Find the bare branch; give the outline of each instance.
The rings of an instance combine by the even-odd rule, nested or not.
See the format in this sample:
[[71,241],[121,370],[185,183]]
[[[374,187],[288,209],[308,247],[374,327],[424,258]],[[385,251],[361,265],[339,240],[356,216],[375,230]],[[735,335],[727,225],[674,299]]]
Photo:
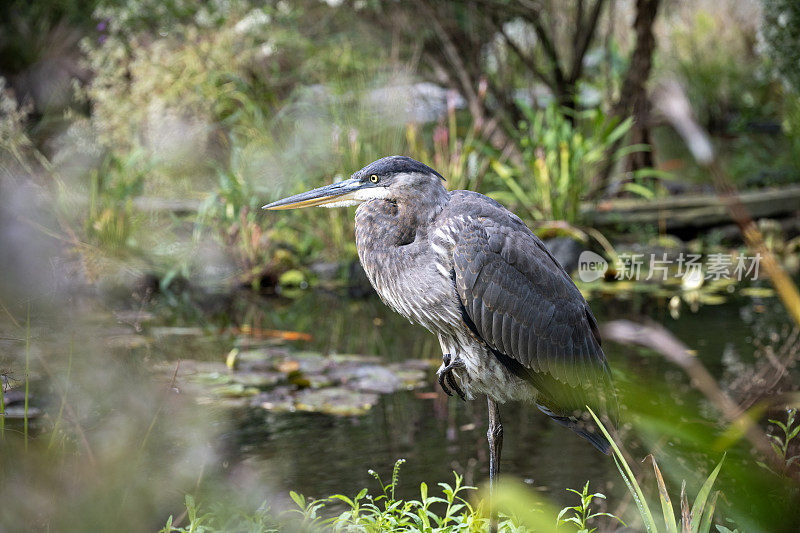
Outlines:
[[554,86],[554,81],[549,78],[539,69],[534,60],[515,43],[508,34],[501,24],[498,24],[493,21],[496,30],[503,38],[508,47],[517,55],[529,71],[551,88]]
[[[582,20],[582,8],[578,12],[578,27],[576,28],[575,47],[573,51],[572,63],[567,80],[569,84],[573,84],[580,78],[582,71],[584,57],[595,35],[598,24],[599,17],[606,0],[596,0],[596,1],[589,16],[589,20],[584,24]],[[579,6],[583,5],[582,1]]]
[[560,88],[564,87],[565,77],[559,59],[557,50],[554,44],[554,41],[543,24],[542,10],[539,4],[531,0],[520,0],[520,5],[526,9],[517,11],[521,17],[532,25],[545,55],[549,58],[554,78],[555,85]]

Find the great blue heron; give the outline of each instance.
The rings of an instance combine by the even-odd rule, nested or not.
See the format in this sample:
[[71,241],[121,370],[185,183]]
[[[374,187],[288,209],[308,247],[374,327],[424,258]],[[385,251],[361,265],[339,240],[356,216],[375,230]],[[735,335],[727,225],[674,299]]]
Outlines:
[[448,192],[438,171],[406,156],[393,156],[380,159],[355,172],[349,179],[270,203],[265,209],[287,209],[311,206],[333,207],[358,205],[355,217],[356,244],[360,261],[372,285],[385,303],[406,318],[420,324],[438,336],[444,359],[437,373],[440,386],[450,396],[454,390],[463,399],[484,395],[488,398],[489,424],[487,434],[490,453],[490,493],[497,477],[503,437],[498,405],[514,399],[532,402],[549,417],[579,434],[608,455],[609,443],[584,416],[587,404],[616,418],[616,397],[593,313],[572,280],[536,235],[515,215],[494,200],[474,192],[459,190]]

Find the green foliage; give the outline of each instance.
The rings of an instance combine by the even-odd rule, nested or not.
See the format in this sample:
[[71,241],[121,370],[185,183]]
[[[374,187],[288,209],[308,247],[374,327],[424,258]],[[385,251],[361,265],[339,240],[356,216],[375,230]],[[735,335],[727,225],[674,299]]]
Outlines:
[[[439,483],[442,496],[429,496],[426,483],[420,483],[420,500],[398,500],[394,494],[399,478],[399,469],[405,460],[395,462],[390,483],[384,484],[377,472],[369,471],[381,486],[381,493],[373,497],[365,487],[353,499],[341,494],[335,494],[324,500],[307,500],[302,496],[292,492],[291,497],[297,503],[304,527],[329,527],[335,530],[356,530],[376,533],[389,530],[432,532],[457,531],[477,531],[485,528],[487,520],[481,516],[481,510],[472,506],[465,498],[466,492],[476,488],[463,485],[463,478],[455,473],[455,484]],[[324,508],[344,503],[346,509],[333,518],[324,518],[319,514]]]
[[[520,104],[526,118],[519,125],[515,142],[521,149],[521,163],[503,162],[499,151],[485,147],[491,158],[491,168],[495,176],[507,189],[491,191],[488,195],[510,206],[530,221],[561,220],[574,224],[580,221],[580,200],[589,190],[595,175],[606,160],[608,150],[631,129],[632,119],[621,121],[607,117],[599,108],[574,113],[574,121],[569,119],[567,110],[551,105],[544,109],[537,109]],[[614,163],[632,152],[650,149],[643,145],[623,146],[609,156]]]
[[800,159],[800,89],[797,93],[788,95],[784,107],[784,114],[782,124],[783,131],[788,140],[790,157],[792,162],[797,163]]
[[[792,408],[786,410],[787,415],[787,419],[785,423],[779,420],[769,418],[769,422],[780,428],[781,434],[768,434],[772,448],[783,463],[783,469],[782,474],[786,474],[794,464],[800,464],[800,454],[789,455],[790,446],[800,433],[800,420],[796,420],[797,410]],[[763,467],[769,469],[764,463],[758,463]]]
[[90,241],[114,253],[134,244],[131,240],[134,233],[134,215],[132,203],[133,198],[141,194],[147,172],[147,165],[143,160],[141,151],[132,151],[123,158],[110,153],[105,159],[101,167],[92,173],[91,177],[88,215],[85,222],[85,229]]
[[30,174],[40,168],[50,170],[49,162],[37,147],[28,130],[30,126],[30,121],[33,111],[33,107],[30,103],[20,104],[14,94],[5,78],[0,75],[0,179],[7,178],[13,180],[26,173]]
[[186,495],[185,499],[186,511],[188,522],[186,526],[172,525],[176,521],[173,516],[169,517],[164,527],[158,533],[269,533],[278,531],[278,525],[266,503],[262,504],[254,513],[236,512],[218,505],[212,512],[201,513],[200,508],[191,495]]
[[720,126],[737,114],[743,119],[762,119],[774,115],[777,111],[773,84],[765,72],[756,48],[758,26],[751,21],[737,20],[736,2],[728,2],[713,11],[689,4],[677,21],[673,21],[673,26],[664,48],[662,67],[678,75],[682,80],[695,113],[702,123],[712,126]]
[[793,0],[763,0],[763,21],[761,30],[767,53],[775,69],[784,81],[796,91],[800,92],[800,73],[797,67],[800,62],[800,3]]
[[[488,529],[489,523],[483,503],[472,505],[466,495],[477,488],[464,485],[462,477],[454,473],[454,484],[439,483],[440,495],[430,495],[427,483],[421,482],[419,499],[397,499],[396,492],[400,467],[405,461],[401,459],[394,464],[390,483],[385,483],[376,472],[370,471],[381,489],[375,496],[365,487],[352,497],[342,494],[335,494],[323,499],[311,499],[292,491],[288,494],[297,508],[284,511],[277,519],[264,502],[253,515],[233,510],[226,506],[218,505],[209,512],[203,512],[192,496],[187,496],[185,501],[188,524],[180,527],[171,515],[161,533],[214,533],[224,531],[238,532],[307,531],[326,530],[377,533],[385,531],[397,531],[426,533],[483,532]],[[541,522],[538,516],[533,520],[528,516],[506,516],[501,513],[498,525],[500,531],[519,533],[554,530],[553,526],[537,527]],[[501,490],[499,498],[503,503],[502,508],[508,507],[508,497],[513,499],[513,507],[524,507],[524,514],[530,514],[535,502],[515,491]],[[586,519],[599,516],[608,514],[589,512]],[[585,494],[590,499],[598,496]]]
[[251,182],[246,176],[244,166],[247,157],[239,147],[234,147],[229,168],[217,168],[218,185],[215,191],[204,200],[199,209],[195,234],[195,241],[200,242],[206,233],[204,229],[208,228],[233,255],[241,271],[241,281],[250,283],[257,289],[263,274],[271,270],[273,263],[272,251],[269,245],[269,236],[262,226],[263,221],[260,217],[260,199]]
[[[681,533],[708,533],[711,527],[717,499],[720,491],[716,491],[709,501],[711,491],[724,461],[724,457],[706,479],[699,490],[690,510],[685,493],[685,480],[681,492]],[[648,533],[655,533],[659,530],[653,517],[653,513],[635,476],[620,449],[598,417],[590,409],[589,412],[604,435],[611,444],[613,456],[617,467],[637,506],[643,523]],[[678,529],[668,491],[654,457],[650,456],[652,460],[657,482],[663,520],[668,533],[677,533]]]
[[[597,517],[604,516],[616,519],[625,526],[624,522],[613,514],[604,512],[593,512],[590,507],[592,502],[595,498],[606,499],[605,495],[601,493],[589,493],[589,481],[587,481],[582,490],[578,491],[574,489],[566,489],[578,496],[580,502],[577,506],[564,507],[559,513],[557,520],[558,525],[573,523],[577,528],[579,533],[592,533],[596,528],[589,529],[588,522]],[[573,513],[569,516],[564,517],[569,512]]]
[[[268,11],[255,11],[245,14],[245,2],[234,2],[223,6],[213,2],[194,15],[201,21],[188,17],[193,2],[140,2],[99,9],[96,19],[108,21],[107,38],[102,42],[83,40],[87,65],[95,75],[83,94],[92,104],[92,121],[102,143],[118,151],[145,145],[159,158],[184,159],[191,154],[164,153],[162,145],[182,147],[196,157],[196,148],[211,151],[215,128],[222,126],[247,126],[277,100],[274,92],[279,84],[273,77],[270,38],[281,33],[272,31],[272,20]],[[203,26],[203,16],[215,20],[222,16],[228,21],[217,27]],[[153,38],[145,40],[136,30],[143,27],[155,29]],[[158,33],[160,25],[177,18],[181,21],[168,26],[169,30]],[[213,17],[207,10],[216,8]]]
[[427,149],[426,144],[420,136],[417,126],[409,125],[406,131],[406,135],[410,156],[421,161],[438,170],[447,180],[449,189],[462,189],[477,190],[486,171],[488,161],[480,156],[476,148],[479,143],[475,133],[474,124],[470,124],[465,134],[460,133],[455,105],[452,97],[448,97],[448,110],[446,123],[440,123],[433,129],[432,140],[432,150]]

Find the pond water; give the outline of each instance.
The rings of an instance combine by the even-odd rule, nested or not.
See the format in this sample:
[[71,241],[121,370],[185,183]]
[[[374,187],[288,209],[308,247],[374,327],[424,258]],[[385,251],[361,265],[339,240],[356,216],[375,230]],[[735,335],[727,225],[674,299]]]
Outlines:
[[[122,495],[156,518],[155,527],[181,506],[183,495],[200,483],[251,495],[258,503],[268,497],[278,509],[287,504],[290,489],[315,498],[340,493],[352,496],[364,487],[379,488],[367,470],[375,469],[386,481],[397,458],[405,458],[398,495],[417,498],[421,480],[434,489],[437,482],[451,482],[453,470],[463,475],[467,484],[482,484],[487,480],[486,407],[484,399],[466,402],[443,395],[434,377],[442,353],[434,336],[390,311],[374,296],[355,300],[337,292],[305,291],[292,298],[261,298],[252,294],[200,295],[187,291],[177,295],[159,294],[144,303],[133,301],[127,292],[113,298],[92,294],[72,299],[48,316],[40,311],[32,321],[33,405],[44,412],[42,428],[48,428],[61,408],[61,392],[69,392],[63,425],[81,419],[89,444],[75,438],[77,450],[92,447],[97,458],[84,467],[95,482],[96,492],[63,506],[87,514],[84,502],[105,498],[109,506]],[[311,412],[278,412],[199,397],[181,372],[169,388],[175,366],[203,360],[226,373],[225,362],[234,346],[243,351],[256,346],[289,354],[308,353],[331,360],[346,354],[366,355],[387,363],[426,359],[421,387],[384,395],[362,416],[336,416]],[[665,299],[633,293],[594,297],[590,302],[600,323],[619,318],[650,319],[671,329],[723,382],[734,377],[737,362],[751,360],[757,340],[774,334],[776,317],[785,315],[775,299],[731,295],[723,305],[702,305],[695,314],[684,309],[677,319],[672,317]],[[500,472],[512,474],[560,506],[576,501],[566,488],[579,488],[591,479],[591,489],[606,493],[614,506],[629,499],[612,460],[531,406],[511,404],[501,410],[505,434]],[[659,406],[695,393],[681,371],[660,357],[608,342],[603,346],[620,386],[638,382],[650,386],[646,399],[621,396],[623,421],[630,401],[649,401]],[[19,379],[24,358],[24,322],[7,328],[15,338],[0,339],[0,347],[16,358],[1,360]],[[302,333],[299,340],[280,340],[246,335],[250,331],[276,330]],[[625,444],[634,456],[642,458],[652,449],[652,440],[640,447],[628,432]],[[54,490],[53,469],[36,470],[42,491]],[[130,496],[130,479],[138,479],[137,498]],[[19,421],[9,420],[7,428],[21,435]],[[71,350],[76,354],[71,376],[66,361]],[[672,471],[691,480],[692,470]],[[719,461],[717,456],[700,459],[703,464]],[[168,497],[153,499],[155,492]]]
[[[340,492],[351,496],[364,486],[377,487],[367,469],[376,469],[386,480],[396,459],[405,457],[399,494],[416,497],[420,482],[451,481],[454,470],[464,475],[467,483],[481,483],[487,479],[486,407],[483,399],[466,402],[445,396],[438,388],[432,367],[426,387],[384,395],[367,414],[357,417],[341,417],[312,413],[279,413],[258,409],[233,409],[225,416],[230,424],[223,430],[219,440],[226,468],[235,472],[246,471],[279,494],[293,490],[317,498]],[[182,311],[172,314],[164,323],[173,326],[197,325],[199,319],[208,330],[216,315],[264,329],[291,330],[312,334],[311,340],[292,341],[290,349],[333,354],[369,354],[391,362],[410,358],[439,360],[442,354],[434,336],[390,311],[375,297],[353,300],[334,293],[308,291],[293,299],[261,299],[251,296],[201,304],[203,318]],[[574,501],[564,488],[580,488],[589,479],[594,489],[621,496],[625,491],[613,462],[584,441],[527,405],[504,405],[502,415],[505,432],[501,471],[517,476],[560,504]],[[703,306],[695,313],[685,312],[675,320],[664,303],[644,298],[600,299],[590,302],[600,323],[611,319],[647,316],[664,325],[693,349],[717,377],[723,373],[722,354],[750,355],[752,339],[765,301],[747,298],[730,301],[723,305]],[[657,357],[643,357],[627,348],[607,343],[604,349],[612,365],[623,364],[632,374],[680,389],[687,389],[686,378],[674,366]],[[231,344],[222,335],[193,343],[164,341],[151,347],[151,352],[173,360],[179,357],[223,360]],[[168,315],[162,306],[157,316]]]

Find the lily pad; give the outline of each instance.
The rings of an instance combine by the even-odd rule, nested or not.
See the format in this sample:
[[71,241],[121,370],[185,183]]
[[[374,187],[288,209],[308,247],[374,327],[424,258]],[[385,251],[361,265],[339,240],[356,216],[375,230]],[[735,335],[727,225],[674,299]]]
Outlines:
[[231,375],[231,379],[236,383],[251,387],[266,388],[274,386],[286,380],[286,376],[284,374],[277,372],[236,372]]
[[317,352],[304,351],[300,352],[295,352],[288,358],[295,361],[298,363],[298,370],[305,373],[317,373],[325,371],[334,361],[330,358],[325,357]]
[[355,354],[333,354],[329,356],[330,360],[337,364],[348,363],[366,364],[369,363],[381,363],[382,359],[380,357]]
[[773,289],[766,287],[745,287],[740,290],[740,294],[744,296],[751,297],[761,297],[766,298],[775,296],[775,293]]
[[254,405],[259,406],[264,409],[271,411],[285,412],[287,411],[295,411],[293,394],[294,390],[289,386],[279,386],[269,391],[260,393],[254,401]]
[[429,374],[424,370],[397,365],[389,367],[394,373],[397,378],[401,383],[403,388],[409,390],[419,388],[427,385]]
[[107,338],[105,342],[106,346],[111,349],[133,349],[145,347],[149,345],[151,341],[148,337],[138,334],[123,334],[119,335],[115,335]]
[[295,398],[295,408],[298,410],[324,413],[341,416],[357,416],[367,413],[377,402],[379,397],[377,394],[354,391],[343,387],[332,387],[323,389],[305,389],[298,392]]
[[348,388],[359,391],[386,394],[394,392],[402,388],[402,383],[392,371],[385,367],[377,365],[358,366],[351,365],[341,367],[337,367],[331,372],[331,376],[335,379],[340,381]]
[[192,381],[199,384],[214,385],[224,385],[232,382],[231,374],[216,372],[204,372],[191,376]]
[[7,419],[23,419],[27,416],[28,419],[37,418],[43,413],[39,408],[29,406],[26,413],[25,407],[20,405],[21,406],[13,406],[5,408],[3,416]]
[[211,391],[212,394],[222,397],[234,398],[251,396],[255,396],[259,393],[259,389],[255,387],[246,386],[240,383],[230,383],[222,386],[214,387]]

